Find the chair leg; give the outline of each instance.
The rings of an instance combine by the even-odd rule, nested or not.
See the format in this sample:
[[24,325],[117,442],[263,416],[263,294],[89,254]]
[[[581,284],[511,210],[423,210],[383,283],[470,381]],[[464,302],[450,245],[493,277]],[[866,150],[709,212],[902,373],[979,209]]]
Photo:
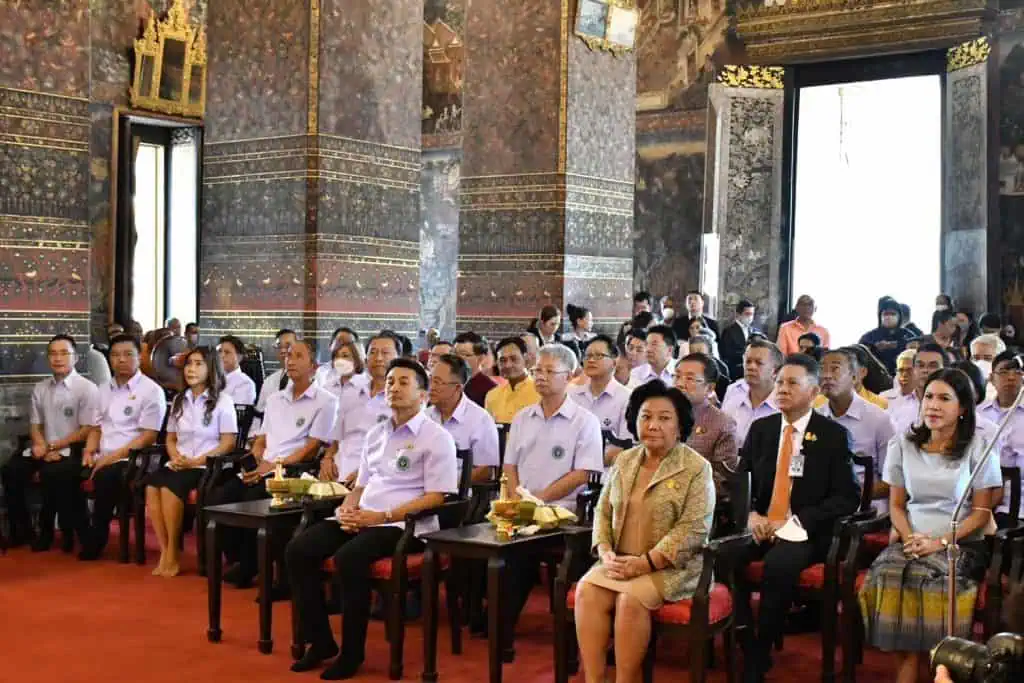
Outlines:
[[838,620],[836,598],[826,595],[822,602],[821,625],[822,667],[822,683],[834,683],[835,671],[835,662],[837,619]]
[[708,669],[714,669],[715,665],[715,639],[712,637],[706,640],[706,661]]
[[130,509],[130,496],[126,493],[119,502],[117,511],[119,526],[119,562],[123,564],[129,563],[130,559],[130,522],[131,518]]
[[453,580],[457,578],[453,571],[454,567],[449,567],[445,582],[445,590],[448,613],[452,654],[461,655],[462,651],[462,618],[459,604],[460,582]]
[[[145,506],[144,502],[137,497],[133,497],[133,504],[135,535],[135,563],[141,565],[145,565],[145,548],[146,526]],[[176,539],[169,539],[169,542],[176,542]]]
[[557,609],[554,622],[554,636],[553,640],[554,652],[554,683],[568,683],[568,654],[567,649],[568,632],[570,625],[562,609]]
[[390,680],[401,680],[403,673],[403,657],[405,624],[404,620],[406,601],[406,585],[401,585],[396,595],[392,595],[390,609],[387,617],[391,624],[390,659],[389,676]]
[[[645,656],[642,662],[642,679],[643,683],[653,683],[653,679],[654,665],[656,657],[657,643],[657,628],[652,624],[651,636]],[[697,679],[693,679],[691,673],[691,683],[702,683],[702,681],[697,681]]]
[[737,672],[736,661],[738,653],[736,647],[736,637],[734,625],[730,624],[723,632],[723,641],[726,678],[727,683],[736,683],[737,679]]
[[202,508],[198,505],[195,513],[196,521],[196,535],[197,555],[198,571],[200,576],[206,577],[206,548],[203,539],[202,532],[205,528],[205,516],[202,512]]

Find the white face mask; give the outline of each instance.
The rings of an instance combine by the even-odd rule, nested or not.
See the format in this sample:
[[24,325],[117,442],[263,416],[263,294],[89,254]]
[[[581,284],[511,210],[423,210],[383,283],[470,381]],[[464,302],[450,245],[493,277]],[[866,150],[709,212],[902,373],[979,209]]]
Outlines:
[[672,307],[662,309],[662,317],[665,319],[669,319],[675,317],[675,312]]
[[937,304],[935,308],[936,311],[944,311],[949,310],[950,306],[943,304]]
[[353,361],[343,358],[338,358],[333,362],[333,366],[336,372],[341,376],[348,376],[354,374],[355,368]]
[[740,316],[738,319],[741,324],[748,327],[752,325],[753,320],[753,316]]
[[983,378],[983,381],[987,383],[992,371],[992,362],[987,360],[975,360],[974,363],[980,370]]

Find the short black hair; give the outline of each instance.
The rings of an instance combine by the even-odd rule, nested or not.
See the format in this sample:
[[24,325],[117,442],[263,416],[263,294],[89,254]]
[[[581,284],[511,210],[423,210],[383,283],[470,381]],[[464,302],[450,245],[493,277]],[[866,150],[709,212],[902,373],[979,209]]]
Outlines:
[[446,340],[439,340],[430,346],[430,350],[438,346],[445,346],[454,347],[453,343]]
[[1002,322],[999,314],[992,312],[986,312],[979,320],[979,326],[983,328],[996,329],[1002,329]]
[[486,340],[480,335],[473,331],[469,331],[457,335],[454,340],[454,344],[459,344],[468,343],[472,345],[474,355],[485,355],[488,351],[488,345]]
[[275,340],[279,340],[283,336],[287,334],[291,334],[297,337],[297,333],[293,330],[288,328],[283,328],[277,331],[275,336]]
[[226,335],[219,338],[218,345],[227,343],[233,346],[237,355],[244,356],[246,353],[245,343],[238,337],[234,335]]
[[60,333],[53,336],[47,343],[47,350],[54,342],[61,341],[65,341],[70,343],[72,352],[77,353],[77,344],[73,337],[64,333]]
[[942,359],[944,368],[948,364],[947,359],[946,350],[941,346],[933,341],[922,343],[917,350],[917,355],[924,353],[937,353]]
[[625,337],[625,341],[627,344],[630,337],[638,339],[646,342],[647,336],[647,331],[642,328],[632,328],[626,333]]
[[803,334],[798,337],[798,341],[808,340],[812,342],[815,347],[821,346],[822,342],[820,336],[816,333],[812,332],[808,332]]
[[690,289],[686,291],[686,296],[695,295],[700,296],[702,299],[704,296],[703,292],[698,289]]
[[646,329],[654,320],[653,314],[649,311],[642,311],[632,318],[632,327],[638,329]]
[[348,333],[352,336],[354,341],[359,341],[360,338],[358,333],[350,327],[346,326],[341,326],[334,330],[331,336],[332,341],[336,339],[338,335],[344,332]]
[[660,334],[668,346],[674,350],[676,348],[678,341],[676,336],[672,328],[666,325],[655,325],[647,330],[648,337],[652,334]]
[[633,299],[634,304],[637,303],[645,303],[652,304],[652,295],[647,291],[642,290],[635,293]]
[[438,358],[438,363],[444,364],[448,366],[453,374],[457,377],[463,386],[470,380],[470,370],[468,365],[464,359],[455,354],[450,353],[444,354]]
[[742,299],[735,305],[735,314],[742,314],[747,308],[756,308],[755,304],[746,299]]
[[317,349],[317,344],[315,339],[311,338],[296,338],[296,344],[300,344],[306,347],[310,354],[311,361],[316,365]]
[[993,370],[995,370],[1001,363],[1009,361],[1015,361],[1020,354],[1020,350],[1015,348],[1008,348],[995,357],[992,363]]
[[199,328],[199,327],[198,323],[194,322],[190,322],[185,325],[185,330],[186,334],[188,332],[190,328]]
[[778,346],[759,334],[756,338],[752,333],[745,350],[754,349],[765,349],[769,351],[776,370],[780,369],[785,362],[785,358]]
[[952,367],[962,371],[970,379],[974,391],[975,405],[979,405],[984,401],[986,393],[986,384],[980,369],[976,364],[969,360],[963,360],[953,364]]
[[714,359],[707,355],[702,353],[691,353],[681,358],[679,364],[689,362],[700,363],[703,367],[703,372],[705,383],[710,386],[716,385],[721,375],[718,366]]
[[141,353],[141,342],[134,336],[126,334],[120,334],[114,336],[110,341],[109,348],[112,350],[115,345],[122,343],[130,343],[140,355]]
[[817,381],[820,379],[820,367],[817,361],[809,355],[801,353],[796,353],[786,357],[781,367],[791,366],[804,368],[807,373]]
[[628,427],[635,440],[639,441],[637,422],[639,413],[644,403],[649,400],[659,398],[667,398],[672,404],[676,411],[680,430],[680,442],[685,443],[692,431],[694,424],[693,409],[689,401],[683,393],[674,387],[669,387],[658,379],[654,379],[633,390],[630,396],[626,411],[626,418]]
[[934,322],[936,326],[943,324],[954,318],[956,314],[951,310],[947,309],[948,310],[936,311],[934,315]]
[[823,354],[823,359],[830,355],[839,355],[845,359],[853,374],[855,375],[861,365],[860,359],[857,352],[854,347],[843,347],[826,350]]
[[614,358],[618,358],[619,354],[619,350],[613,339],[609,336],[605,334],[597,334],[587,342],[587,349],[591,345],[596,342],[604,343],[609,350],[608,353]]
[[427,390],[429,387],[429,377],[424,367],[417,361],[413,359],[404,357],[398,357],[389,364],[387,374],[389,374],[392,370],[400,368],[408,369],[414,372],[417,377],[417,382],[421,390]]
[[402,344],[400,339],[394,333],[384,330],[368,339],[366,345],[367,353],[369,348],[373,342],[379,339],[386,339],[392,342],[396,350],[397,355],[402,356],[403,354]]
[[513,336],[511,337],[506,337],[499,341],[495,348],[495,355],[500,354],[501,349],[507,346],[512,345],[516,347],[524,357],[528,352],[527,346],[520,336]]

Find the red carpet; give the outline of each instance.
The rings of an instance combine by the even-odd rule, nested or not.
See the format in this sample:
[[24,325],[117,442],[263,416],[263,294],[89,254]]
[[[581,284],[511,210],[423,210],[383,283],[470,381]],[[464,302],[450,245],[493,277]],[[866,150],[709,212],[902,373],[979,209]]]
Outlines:
[[[112,678],[152,683],[190,681],[205,682],[319,681],[318,673],[290,674],[290,604],[282,601],[274,605],[274,653],[261,656],[256,648],[258,630],[255,591],[225,587],[222,613],[223,643],[211,644],[206,641],[207,616],[206,581],[195,573],[195,556],[190,550],[184,559],[185,574],[172,580],[150,576],[156,558],[153,552],[146,567],[116,563],[116,541],[101,562],[81,563],[57,550],[38,555],[21,548],[0,557],[0,647],[3,651],[0,681],[93,682]],[[517,660],[505,667],[505,680],[514,683],[548,683],[553,680],[552,625],[545,595],[538,589],[521,621],[517,639]],[[776,668],[768,680],[790,683],[817,683],[820,679],[820,645],[815,635],[787,636],[785,650],[775,655]],[[439,642],[439,680],[483,683],[487,676],[486,642],[464,636],[463,655],[453,656],[443,617]],[[381,622],[371,622],[368,643],[368,659],[358,680],[376,683],[387,680],[387,649]],[[660,647],[656,681],[687,681],[685,648],[667,642]],[[405,680],[418,680],[422,669],[421,624],[408,624],[405,653]],[[869,651],[857,677],[864,681],[893,679],[893,670],[889,657]],[[709,682],[725,683],[720,647]]]

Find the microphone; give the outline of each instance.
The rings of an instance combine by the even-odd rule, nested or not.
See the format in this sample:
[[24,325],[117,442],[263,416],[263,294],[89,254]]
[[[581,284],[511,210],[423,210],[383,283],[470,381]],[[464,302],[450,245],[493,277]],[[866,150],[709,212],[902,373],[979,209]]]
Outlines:
[[[960,514],[968,499],[972,495],[975,482],[994,450],[1002,434],[1013,415],[1024,399],[1024,386],[1022,386],[1011,406],[1001,420],[991,440],[986,446],[977,466],[972,473],[964,492],[958,501],[950,520],[950,529],[952,540],[947,546],[947,555],[949,566],[949,581],[947,589],[948,596],[947,613],[948,618],[947,631],[949,636],[955,636],[954,632],[956,615],[956,563],[959,551],[957,536]],[[1024,369],[1024,353],[1017,353],[1013,359],[1023,371]]]

